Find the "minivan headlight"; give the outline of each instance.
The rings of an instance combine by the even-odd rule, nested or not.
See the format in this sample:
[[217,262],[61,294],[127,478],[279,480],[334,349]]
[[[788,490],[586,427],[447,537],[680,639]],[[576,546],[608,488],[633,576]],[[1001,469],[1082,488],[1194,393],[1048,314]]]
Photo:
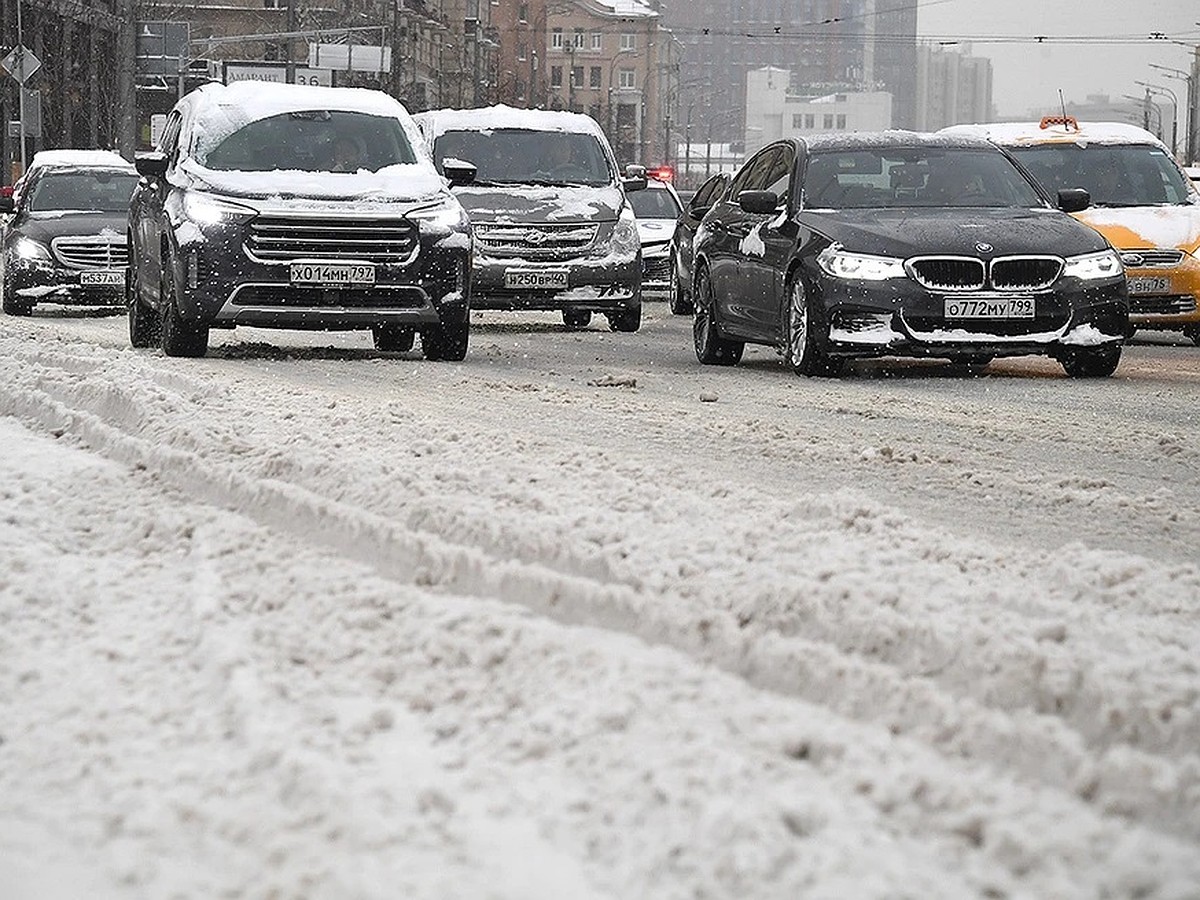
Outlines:
[[52,262],[52,257],[48,248],[43,244],[28,237],[21,237],[13,244],[13,249],[17,257],[28,262]]
[[906,276],[903,260],[896,258],[848,252],[838,245],[830,245],[817,256],[817,263],[825,273],[836,278],[852,280],[875,281],[882,281],[894,278],[902,278]]
[[1118,254],[1112,250],[1107,250],[1096,253],[1091,253],[1067,258],[1065,262],[1064,275],[1070,277],[1074,277],[1085,281],[1106,279],[1118,276],[1124,271],[1122,262]]
[[225,223],[244,223],[257,216],[257,211],[252,208],[200,193],[187,192],[183,201],[183,212],[186,218],[201,226]]
[[611,241],[612,255],[631,258],[635,257],[640,249],[640,238],[636,222],[636,218],[630,206],[625,206],[622,210],[613,230]]

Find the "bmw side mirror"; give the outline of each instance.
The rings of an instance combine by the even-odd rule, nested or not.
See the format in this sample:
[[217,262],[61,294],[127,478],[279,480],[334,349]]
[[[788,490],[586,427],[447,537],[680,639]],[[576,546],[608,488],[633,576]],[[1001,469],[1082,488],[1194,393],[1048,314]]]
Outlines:
[[1057,192],[1058,208],[1065,212],[1072,213],[1083,211],[1090,206],[1090,195],[1087,190],[1079,188],[1061,189]]
[[743,211],[754,214],[772,214],[777,211],[779,204],[779,198],[773,191],[761,190],[743,191],[738,194],[738,203]]
[[142,176],[148,178],[160,178],[165,176],[169,163],[169,159],[167,155],[158,151],[152,151],[136,154],[134,163],[136,171]]
[[442,160],[443,173],[453,187],[472,184],[475,180],[477,173],[477,167],[471,163],[456,159],[446,158]]
[[626,166],[623,184],[626,191],[635,191],[647,189],[648,181],[646,170],[644,166],[630,164]]

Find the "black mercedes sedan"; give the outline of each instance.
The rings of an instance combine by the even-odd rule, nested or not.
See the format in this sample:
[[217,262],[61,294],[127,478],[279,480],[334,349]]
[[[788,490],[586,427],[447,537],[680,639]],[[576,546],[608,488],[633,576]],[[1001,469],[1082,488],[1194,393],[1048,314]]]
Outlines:
[[773,142],[750,157],[702,223],[695,240],[693,333],[696,355],[703,364],[735,365],[747,342],[778,346],[787,365],[802,375],[836,374],[847,359],[886,356],[935,357],[979,367],[998,356],[1049,355],[1072,377],[1109,376],[1116,368],[1128,327],[1128,298],[1121,260],[1101,235],[1066,214],[1087,207],[1087,193],[1063,189],[1053,201],[1006,152],[980,139],[893,132],[825,135]]

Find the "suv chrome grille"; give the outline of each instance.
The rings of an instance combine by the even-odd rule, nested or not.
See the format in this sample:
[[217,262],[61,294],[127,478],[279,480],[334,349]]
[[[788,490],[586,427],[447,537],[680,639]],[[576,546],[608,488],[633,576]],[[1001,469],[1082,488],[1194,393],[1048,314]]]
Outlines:
[[1147,249],[1143,250],[1119,250],[1124,265],[1130,268],[1172,268],[1179,265],[1183,261],[1184,255],[1183,251],[1176,249]]
[[409,263],[419,248],[419,230],[411,223],[394,218],[378,219],[293,218],[260,216],[250,223],[246,246],[248,253],[256,259],[269,262],[285,262],[300,259],[336,260],[341,259],[379,263]]
[[487,255],[500,257],[517,256],[530,259],[567,258],[580,255],[589,250],[595,241],[598,231],[597,224],[546,224],[530,225],[480,224],[475,226],[475,237],[478,248]]
[[937,291],[960,291],[981,289],[985,283],[985,267],[981,260],[969,257],[916,257],[909,260],[906,265],[910,275],[925,288]]
[[1017,290],[1040,290],[1050,287],[1058,278],[1064,267],[1064,262],[1061,258],[1049,256],[1015,256],[997,258],[991,261],[990,276],[993,288],[1004,291]]
[[126,268],[128,255],[126,243],[123,238],[116,240],[100,237],[80,237],[72,236],[55,238],[51,242],[51,248],[58,261],[66,267],[84,270],[101,270]]

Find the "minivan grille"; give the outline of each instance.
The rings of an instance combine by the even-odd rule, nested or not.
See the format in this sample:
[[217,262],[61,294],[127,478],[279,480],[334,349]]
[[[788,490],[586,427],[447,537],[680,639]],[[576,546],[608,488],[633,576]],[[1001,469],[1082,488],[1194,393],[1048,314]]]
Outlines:
[[481,224],[475,226],[476,244],[483,253],[493,256],[517,256],[530,259],[549,258],[561,258],[580,255],[589,249],[595,241],[599,227],[594,224],[547,224],[533,225]]
[[968,257],[915,257],[908,262],[908,269],[912,277],[924,287],[931,290],[946,291],[973,290],[983,288],[985,281],[985,267],[981,260]]
[[1064,263],[1061,258],[1046,256],[1023,256],[1019,257],[1006,257],[994,259],[991,264],[991,285],[998,290],[1038,290],[1047,288],[1055,282],[1063,270]]
[[1172,268],[1179,265],[1184,257],[1183,251],[1176,249],[1147,249],[1143,250],[1121,250],[1120,254],[1123,262],[1128,268]]
[[55,256],[62,265],[71,268],[86,270],[120,269],[127,265],[128,253],[124,238],[116,241],[99,237],[60,237],[52,240],[51,247]]
[[295,218],[260,216],[250,223],[246,246],[251,256],[267,262],[283,262],[300,259],[341,259],[382,263],[408,263],[415,255],[419,246],[419,232],[413,224],[393,218],[379,220],[363,219]]

